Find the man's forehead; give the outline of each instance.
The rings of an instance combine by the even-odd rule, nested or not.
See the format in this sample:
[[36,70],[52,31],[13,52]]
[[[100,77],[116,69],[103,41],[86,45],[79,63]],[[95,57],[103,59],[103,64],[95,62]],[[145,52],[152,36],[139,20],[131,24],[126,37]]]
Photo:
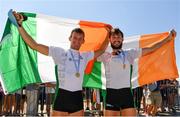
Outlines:
[[121,37],[121,35],[119,34],[112,34],[111,37]]
[[71,34],[74,36],[82,36],[83,34],[82,33],[74,32]]

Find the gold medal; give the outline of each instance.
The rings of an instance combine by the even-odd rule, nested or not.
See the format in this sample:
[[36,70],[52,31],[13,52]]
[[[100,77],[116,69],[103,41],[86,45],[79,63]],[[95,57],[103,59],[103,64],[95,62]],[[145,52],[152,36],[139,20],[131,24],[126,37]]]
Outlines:
[[74,75],[78,78],[80,77],[80,73],[78,72]]
[[126,67],[126,64],[123,64],[123,69],[127,68]]

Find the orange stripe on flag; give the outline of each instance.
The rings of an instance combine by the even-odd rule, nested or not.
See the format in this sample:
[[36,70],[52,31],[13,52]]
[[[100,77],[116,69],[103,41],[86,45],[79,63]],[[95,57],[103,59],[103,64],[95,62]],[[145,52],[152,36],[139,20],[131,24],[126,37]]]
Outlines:
[[94,61],[96,60],[90,60],[87,65],[86,69],[85,70],[85,74],[90,74],[94,65]]
[[81,20],[79,24],[79,25],[84,26],[92,27],[97,28],[102,28],[107,27],[111,28],[113,27],[109,24],[102,23],[98,22],[94,22],[86,21]]
[[80,21],[80,28],[83,29],[84,33],[85,31],[85,43],[81,46],[80,51],[87,51],[91,50],[92,51],[97,50],[105,39],[105,38],[107,34],[107,32],[105,28],[107,27],[111,27],[110,25],[102,23],[92,22],[84,21]]
[[[142,86],[142,85],[151,83],[155,81],[166,79],[174,79],[179,77],[178,75],[175,56],[174,47],[174,37],[170,42],[164,45],[157,50],[145,56],[141,57],[140,57],[138,65],[139,71],[139,76],[138,81],[139,79],[139,85]],[[150,47],[167,37],[169,33],[165,32],[167,33],[154,34],[150,35],[142,35],[139,42],[140,48]]]
[[[80,51],[94,51],[98,49],[99,49],[99,48],[104,41],[108,32],[107,32],[106,28],[108,27],[111,28],[112,26],[108,24],[95,22],[81,21],[80,20],[79,26],[80,24],[80,28],[85,32],[85,43],[81,46]],[[94,60],[91,61],[90,60],[85,70],[86,75],[87,74],[91,73],[94,63]]]

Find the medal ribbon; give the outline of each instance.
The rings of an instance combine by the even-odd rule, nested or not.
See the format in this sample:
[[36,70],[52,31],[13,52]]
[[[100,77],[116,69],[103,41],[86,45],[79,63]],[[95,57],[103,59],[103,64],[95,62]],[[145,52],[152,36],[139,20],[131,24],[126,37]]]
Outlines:
[[76,61],[73,54],[71,50],[70,51],[72,58],[74,64],[76,69],[76,72],[79,73],[80,61],[80,53],[78,51],[78,63],[76,65]]

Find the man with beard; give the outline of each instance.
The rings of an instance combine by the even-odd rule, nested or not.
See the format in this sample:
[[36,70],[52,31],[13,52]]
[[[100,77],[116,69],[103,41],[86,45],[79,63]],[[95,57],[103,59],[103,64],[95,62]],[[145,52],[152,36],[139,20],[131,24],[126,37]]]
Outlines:
[[172,36],[176,36],[176,31],[172,30],[168,37],[162,41],[149,48],[135,49],[123,50],[122,48],[123,40],[123,32],[117,28],[115,28],[110,31],[109,38],[112,49],[112,53],[106,52],[98,58],[98,61],[102,61],[104,63],[107,81],[107,91],[106,104],[106,108],[105,115],[108,116],[120,116],[118,115],[125,116],[135,116],[136,114],[136,110],[134,106],[133,97],[130,87],[130,67],[133,63],[135,59],[141,56],[145,55],[154,51],[159,48],[166,43],[169,42],[172,37]]

